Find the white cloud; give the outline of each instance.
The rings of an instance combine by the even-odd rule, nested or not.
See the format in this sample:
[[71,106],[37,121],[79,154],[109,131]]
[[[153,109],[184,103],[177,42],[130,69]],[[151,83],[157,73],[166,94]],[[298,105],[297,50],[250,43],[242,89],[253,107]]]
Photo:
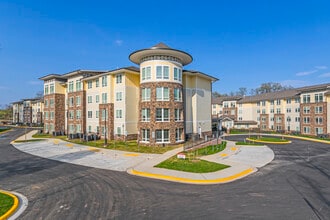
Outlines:
[[296,73],[296,76],[304,76],[312,74],[318,71],[319,70],[311,70],[313,71],[308,71],[300,72]]
[[117,39],[117,41],[116,39],[114,43],[118,46],[121,46],[123,44],[123,40]]
[[32,85],[41,85],[42,83],[42,81],[28,81],[27,84]]
[[323,70],[329,68],[326,66],[315,66],[316,70],[317,69]]
[[291,86],[295,88],[300,87],[306,86],[308,83],[307,81],[299,80],[285,80],[281,82],[280,81],[281,85],[286,86]]
[[318,76],[322,78],[326,78],[330,77],[330,72],[326,73],[320,75]]

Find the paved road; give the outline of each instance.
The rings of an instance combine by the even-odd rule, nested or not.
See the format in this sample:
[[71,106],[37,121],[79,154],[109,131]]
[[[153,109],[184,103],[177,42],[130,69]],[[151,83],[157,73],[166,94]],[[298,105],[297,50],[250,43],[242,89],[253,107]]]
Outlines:
[[294,140],[292,145],[273,145],[269,146],[276,152],[275,160],[258,172],[238,181],[228,184],[201,186],[183,184],[132,176],[124,172],[119,172],[86,167],[53,161],[22,153],[11,146],[9,142],[22,134],[23,131],[14,131],[0,136],[0,188],[16,191],[25,195],[29,200],[29,205],[25,212],[21,215],[20,219],[199,219],[203,218],[212,219],[328,219],[330,212],[329,208],[330,192],[329,168],[330,164],[329,145]]

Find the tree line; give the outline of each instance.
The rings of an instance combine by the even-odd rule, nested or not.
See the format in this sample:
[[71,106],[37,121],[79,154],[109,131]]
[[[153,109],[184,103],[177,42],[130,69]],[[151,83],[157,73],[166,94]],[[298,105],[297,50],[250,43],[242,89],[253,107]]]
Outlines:
[[252,95],[250,96],[257,95],[267,93],[275,92],[280,91],[288,90],[294,88],[291,86],[284,86],[279,83],[269,82],[265,83],[262,83],[258,88],[252,89],[248,92],[248,89],[244,87],[241,87],[237,90],[239,91],[233,91],[229,93],[225,93],[221,94],[215,90],[212,94],[213,97],[232,96],[241,96]]

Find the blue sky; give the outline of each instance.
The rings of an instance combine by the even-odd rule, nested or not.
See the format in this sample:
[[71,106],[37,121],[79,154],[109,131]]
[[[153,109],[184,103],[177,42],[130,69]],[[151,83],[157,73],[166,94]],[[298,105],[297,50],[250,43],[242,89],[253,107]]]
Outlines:
[[37,78],[52,73],[62,74],[78,69],[109,70],[132,65],[127,56],[135,50],[151,47],[161,41],[173,48],[183,50],[193,55],[194,61],[184,68],[196,70],[212,75],[220,79],[218,82],[214,83],[213,90],[222,93],[237,91],[239,87],[254,88],[265,82],[276,82],[297,87],[330,82],[330,1],[294,1],[239,0],[225,1],[181,1],[177,0],[159,1],[76,1],[14,0],[6,1],[0,0],[0,106],[24,98],[34,97],[36,93],[42,89],[42,82]]

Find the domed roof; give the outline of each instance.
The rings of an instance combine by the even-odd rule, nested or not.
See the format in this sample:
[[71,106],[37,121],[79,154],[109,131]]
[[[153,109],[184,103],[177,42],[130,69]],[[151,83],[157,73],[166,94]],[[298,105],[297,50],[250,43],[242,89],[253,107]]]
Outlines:
[[129,59],[134,63],[139,64],[141,63],[141,59],[148,56],[158,55],[162,55],[171,56],[178,58],[181,62],[182,65],[186,65],[192,62],[192,56],[186,52],[174,49],[171,48],[165,44],[161,42],[151,47],[152,48],[138,50],[134,52],[129,55]]

